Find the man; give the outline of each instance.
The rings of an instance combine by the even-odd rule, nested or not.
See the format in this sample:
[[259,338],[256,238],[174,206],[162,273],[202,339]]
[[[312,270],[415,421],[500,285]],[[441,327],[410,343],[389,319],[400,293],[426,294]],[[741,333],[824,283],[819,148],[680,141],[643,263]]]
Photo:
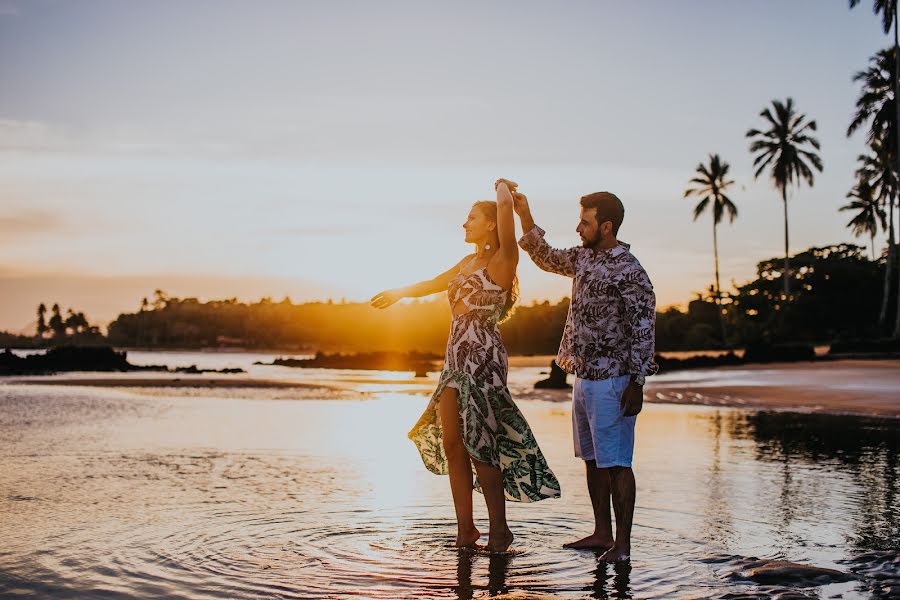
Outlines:
[[[616,236],[624,218],[624,206],[612,192],[598,192],[582,197],[578,232],[583,243],[581,248],[553,249],[544,239],[544,231],[535,225],[526,197],[517,192],[513,199],[524,234],[518,243],[541,269],[573,278],[572,298],[557,359],[559,366],[576,376],[573,391],[573,424],[576,455],[585,461],[587,484],[594,512],[595,528],[592,534],[564,547],[604,551],[600,559],[609,562],[628,561],[630,556],[630,537],[635,501],[635,482],[632,465],[636,416],[642,407],[644,378],[659,370],[654,361],[655,321],[655,296],[648,276],[626,243],[618,241]],[[613,538],[610,511],[610,496],[615,513],[616,531]]]

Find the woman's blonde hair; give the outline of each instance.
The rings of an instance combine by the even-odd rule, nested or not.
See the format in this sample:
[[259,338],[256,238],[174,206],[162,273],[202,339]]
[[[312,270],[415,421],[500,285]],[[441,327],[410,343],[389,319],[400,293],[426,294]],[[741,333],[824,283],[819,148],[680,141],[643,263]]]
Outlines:
[[[514,276],[511,289],[509,291],[502,313],[498,322],[503,322],[509,318],[512,314],[514,306],[519,297],[518,277]],[[482,200],[474,203],[473,208],[477,209],[488,219],[492,221],[496,224],[498,219],[498,207],[495,201]],[[495,248],[499,248],[499,235],[495,227],[491,246]]]

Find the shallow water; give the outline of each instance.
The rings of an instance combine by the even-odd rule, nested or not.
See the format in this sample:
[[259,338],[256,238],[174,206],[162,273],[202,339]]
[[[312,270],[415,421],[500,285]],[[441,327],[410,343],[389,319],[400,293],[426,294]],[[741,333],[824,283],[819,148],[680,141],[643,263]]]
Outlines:
[[[493,556],[458,552],[450,546],[455,533],[447,479],[427,473],[406,433],[426,403],[429,381],[404,381],[395,374],[319,373],[325,388],[317,390],[102,389],[0,384],[0,595],[40,598],[130,597],[221,598],[482,598],[491,596],[581,598],[808,597],[881,598],[900,591],[900,421],[755,412],[694,406],[647,405],[639,418],[635,468],[638,490],[632,565],[615,567],[598,563],[593,553],[562,550],[561,545],[590,530],[590,510],[580,461],[572,457],[569,405],[520,394],[521,406],[563,487],[563,499],[508,506],[515,539],[511,555]],[[852,574],[850,581],[830,583],[804,578],[754,576],[754,559],[784,559]],[[258,366],[252,375],[315,379],[316,373]],[[511,387],[524,390],[539,370],[513,369]],[[481,497],[476,494],[476,515],[485,535],[488,526]]]

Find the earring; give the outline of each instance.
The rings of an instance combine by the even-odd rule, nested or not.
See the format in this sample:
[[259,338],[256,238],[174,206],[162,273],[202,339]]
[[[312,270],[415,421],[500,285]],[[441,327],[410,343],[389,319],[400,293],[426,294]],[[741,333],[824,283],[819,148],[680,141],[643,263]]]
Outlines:
[[484,251],[487,252],[491,250],[491,246],[490,244],[486,244],[484,247]]

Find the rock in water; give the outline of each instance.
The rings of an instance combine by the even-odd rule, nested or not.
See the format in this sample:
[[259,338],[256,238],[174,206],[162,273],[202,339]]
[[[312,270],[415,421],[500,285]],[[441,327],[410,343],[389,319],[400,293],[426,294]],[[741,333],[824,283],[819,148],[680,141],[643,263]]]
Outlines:
[[549,376],[547,379],[538,381],[535,385],[535,388],[540,389],[566,389],[571,388],[571,385],[567,383],[567,373],[553,361],[551,363],[551,371]]
[[747,564],[731,575],[732,578],[749,580],[762,584],[789,584],[822,585],[849,581],[857,578],[852,575],[832,569],[807,565],[781,560],[758,560]]

